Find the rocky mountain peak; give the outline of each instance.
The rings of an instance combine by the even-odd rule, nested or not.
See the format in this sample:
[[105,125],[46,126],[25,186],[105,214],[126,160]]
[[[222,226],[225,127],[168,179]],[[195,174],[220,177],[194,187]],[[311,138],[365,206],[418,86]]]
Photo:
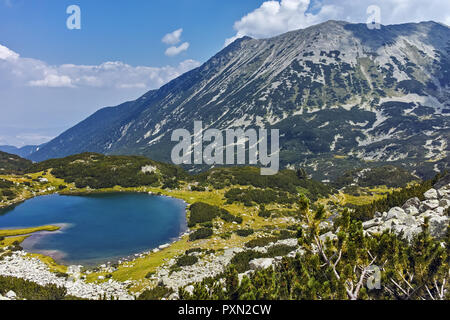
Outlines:
[[170,161],[171,142],[169,133],[178,128],[192,129],[194,120],[201,120],[205,126],[219,129],[260,127],[281,129],[282,166],[306,166],[317,179],[329,180],[340,169],[389,164],[402,166],[423,177],[428,177],[448,166],[450,97],[450,30],[447,26],[431,22],[383,26],[378,30],[369,30],[365,24],[351,24],[341,21],[328,21],[321,24],[266,39],[241,38],[229,45],[201,66],[132,102],[113,108],[104,109],[64,133],[32,155],[34,161],[88,151],[110,154],[140,154],[164,161]]

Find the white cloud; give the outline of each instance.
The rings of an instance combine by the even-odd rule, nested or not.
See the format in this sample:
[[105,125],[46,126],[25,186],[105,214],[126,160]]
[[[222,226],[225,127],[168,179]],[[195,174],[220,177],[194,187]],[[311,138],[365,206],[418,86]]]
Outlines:
[[57,75],[53,74],[48,74],[50,75],[45,76],[45,78],[41,80],[34,80],[29,82],[30,87],[31,86],[40,87],[73,87],[72,81],[69,77],[64,75],[62,76]]
[[172,46],[168,48],[165,52],[166,55],[171,57],[174,56],[175,56],[187,50],[189,50],[188,49],[190,45],[188,42],[184,42],[184,43],[177,47],[176,46]]
[[182,28],[181,28],[167,34],[162,38],[162,42],[169,45],[173,45],[177,44],[181,41],[181,37],[183,30]]
[[371,5],[376,5],[381,8],[381,24],[391,24],[432,20],[450,25],[450,1],[444,0],[357,0],[318,0],[314,1],[308,0],[272,0],[265,2],[258,8],[247,14],[234,24],[235,36],[225,40],[225,46],[240,37],[247,36],[258,38],[264,38],[274,36],[286,32],[307,27],[331,19],[365,23],[367,19],[367,8]]
[[[132,66],[119,61],[113,62],[106,62],[99,65],[79,65],[69,64],[53,66],[37,59],[23,58],[18,54],[6,47],[0,45],[0,70],[3,78],[0,82],[0,87],[2,84],[2,80],[9,81],[13,84],[20,86],[63,88],[88,87],[105,88],[145,88],[152,89],[157,88],[180,75],[196,67],[201,63],[193,60],[186,60],[175,66],[156,67],[138,66]],[[175,55],[187,49],[190,45],[186,43],[177,48],[170,53]]]
[[3,60],[15,60],[19,58],[19,54],[16,53],[8,48],[4,46],[0,45],[0,59]]
[[118,105],[126,101],[134,100],[149,90],[159,88],[167,82],[200,65],[197,61],[187,59],[178,64],[160,67],[134,66],[119,61],[113,62],[107,62],[97,65],[78,65],[72,64],[52,65],[40,60],[22,57],[5,46],[0,45],[0,136],[4,138],[0,143],[18,145],[43,142],[74,125],[102,107]]

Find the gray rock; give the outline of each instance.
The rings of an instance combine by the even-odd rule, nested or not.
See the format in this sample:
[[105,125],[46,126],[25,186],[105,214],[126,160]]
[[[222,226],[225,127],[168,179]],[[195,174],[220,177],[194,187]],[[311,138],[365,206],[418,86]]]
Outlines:
[[332,227],[332,223],[328,221],[324,221],[319,224],[319,228],[320,230],[324,229],[328,229],[328,228]]
[[168,300],[179,300],[179,296],[178,293],[172,293],[168,298]]
[[15,300],[17,297],[16,293],[15,292],[11,290],[12,291],[7,292],[5,296],[7,298],[11,300]]
[[250,278],[250,277],[254,272],[253,270],[249,270],[244,273],[238,274],[238,278],[239,284],[240,285],[244,277],[246,276]]
[[379,225],[381,223],[378,220],[374,219],[372,220],[370,220],[363,223],[363,229],[366,230],[374,227]]
[[450,200],[448,199],[444,199],[446,198],[442,199],[439,202],[439,206],[444,208],[445,209],[449,208],[450,206]]
[[403,224],[409,227],[417,223],[416,222],[416,221],[413,216],[407,216],[403,221],[402,220]]
[[417,235],[421,232],[422,232],[422,228],[419,226],[414,226],[412,227],[411,227],[404,229],[404,238],[409,241],[410,241]]
[[424,193],[424,197],[428,200],[431,200],[438,199],[438,194],[436,189],[432,189],[428,190],[428,191]]
[[424,211],[436,209],[438,206],[439,208],[439,201],[437,200],[427,200],[423,202],[422,203],[420,207],[421,210],[420,211],[424,212]]
[[444,188],[437,190],[438,198],[440,199],[445,197],[450,194],[450,191],[448,189]]
[[404,208],[406,214],[407,213],[408,215],[415,216],[416,216],[420,214],[418,207],[412,206],[410,207]]
[[395,207],[391,209],[390,209],[385,219],[383,220],[388,221],[392,219],[397,219],[401,220],[406,218],[407,216],[407,215],[403,209],[399,207]]
[[195,289],[193,285],[190,285],[186,287],[183,289],[191,295],[193,294],[194,290]]
[[422,202],[418,199],[420,198],[414,197],[416,198],[412,198],[406,201],[402,208],[406,211],[407,208],[409,208],[413,207],[418,209],[421,203]]
[[444,210],[444,208],[440,206],[433,210],[436,215],[444,215],[445,208]]
[[328,232],[324,234],[319,237],[322,242],[325,242],[327,238],[331,238],[329,239],[332,240],[332,241],[337,239],[337,236],[333,233],[331,232],[332,231]]
[[251,270],[263,270],[272,267],[274,260],[275,259],[267,258],[263,258],[261,259],[255,259],[251,261],[250,261],[249,265]]
[[431,217],[429,222],[430,226],[430,233],[433,237],[437,238],[441,238],[445,236],[449,223],[449,218],[445,216],[435,216]]

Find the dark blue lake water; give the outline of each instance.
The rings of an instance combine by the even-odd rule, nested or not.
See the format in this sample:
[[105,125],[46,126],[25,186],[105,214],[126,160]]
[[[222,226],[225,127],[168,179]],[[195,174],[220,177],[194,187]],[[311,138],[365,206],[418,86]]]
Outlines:
[[6,229],[41,226],[46,225],[62,225],[62,230],[55,232],[43,232],[30,236],[22,245],[28,252],[41,253],[51,256],[61,263],[70,264],[79,264],[91,266],[155,248],[176,238],[186,230],[185,202],[176,199],[139,193],[115,193],[84,196],[67,196],[53,195],[33,198],[13,208],[0,211],[0,229]]

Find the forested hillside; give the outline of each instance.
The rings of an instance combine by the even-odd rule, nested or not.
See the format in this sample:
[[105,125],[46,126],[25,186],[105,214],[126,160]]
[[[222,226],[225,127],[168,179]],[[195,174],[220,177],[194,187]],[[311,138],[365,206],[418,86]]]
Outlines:
[[0,151],[0,175],[5,174],[11,174],[22,173],[33,163],[30,161],[22,158],[16,155],[11,154],[3,152]]

